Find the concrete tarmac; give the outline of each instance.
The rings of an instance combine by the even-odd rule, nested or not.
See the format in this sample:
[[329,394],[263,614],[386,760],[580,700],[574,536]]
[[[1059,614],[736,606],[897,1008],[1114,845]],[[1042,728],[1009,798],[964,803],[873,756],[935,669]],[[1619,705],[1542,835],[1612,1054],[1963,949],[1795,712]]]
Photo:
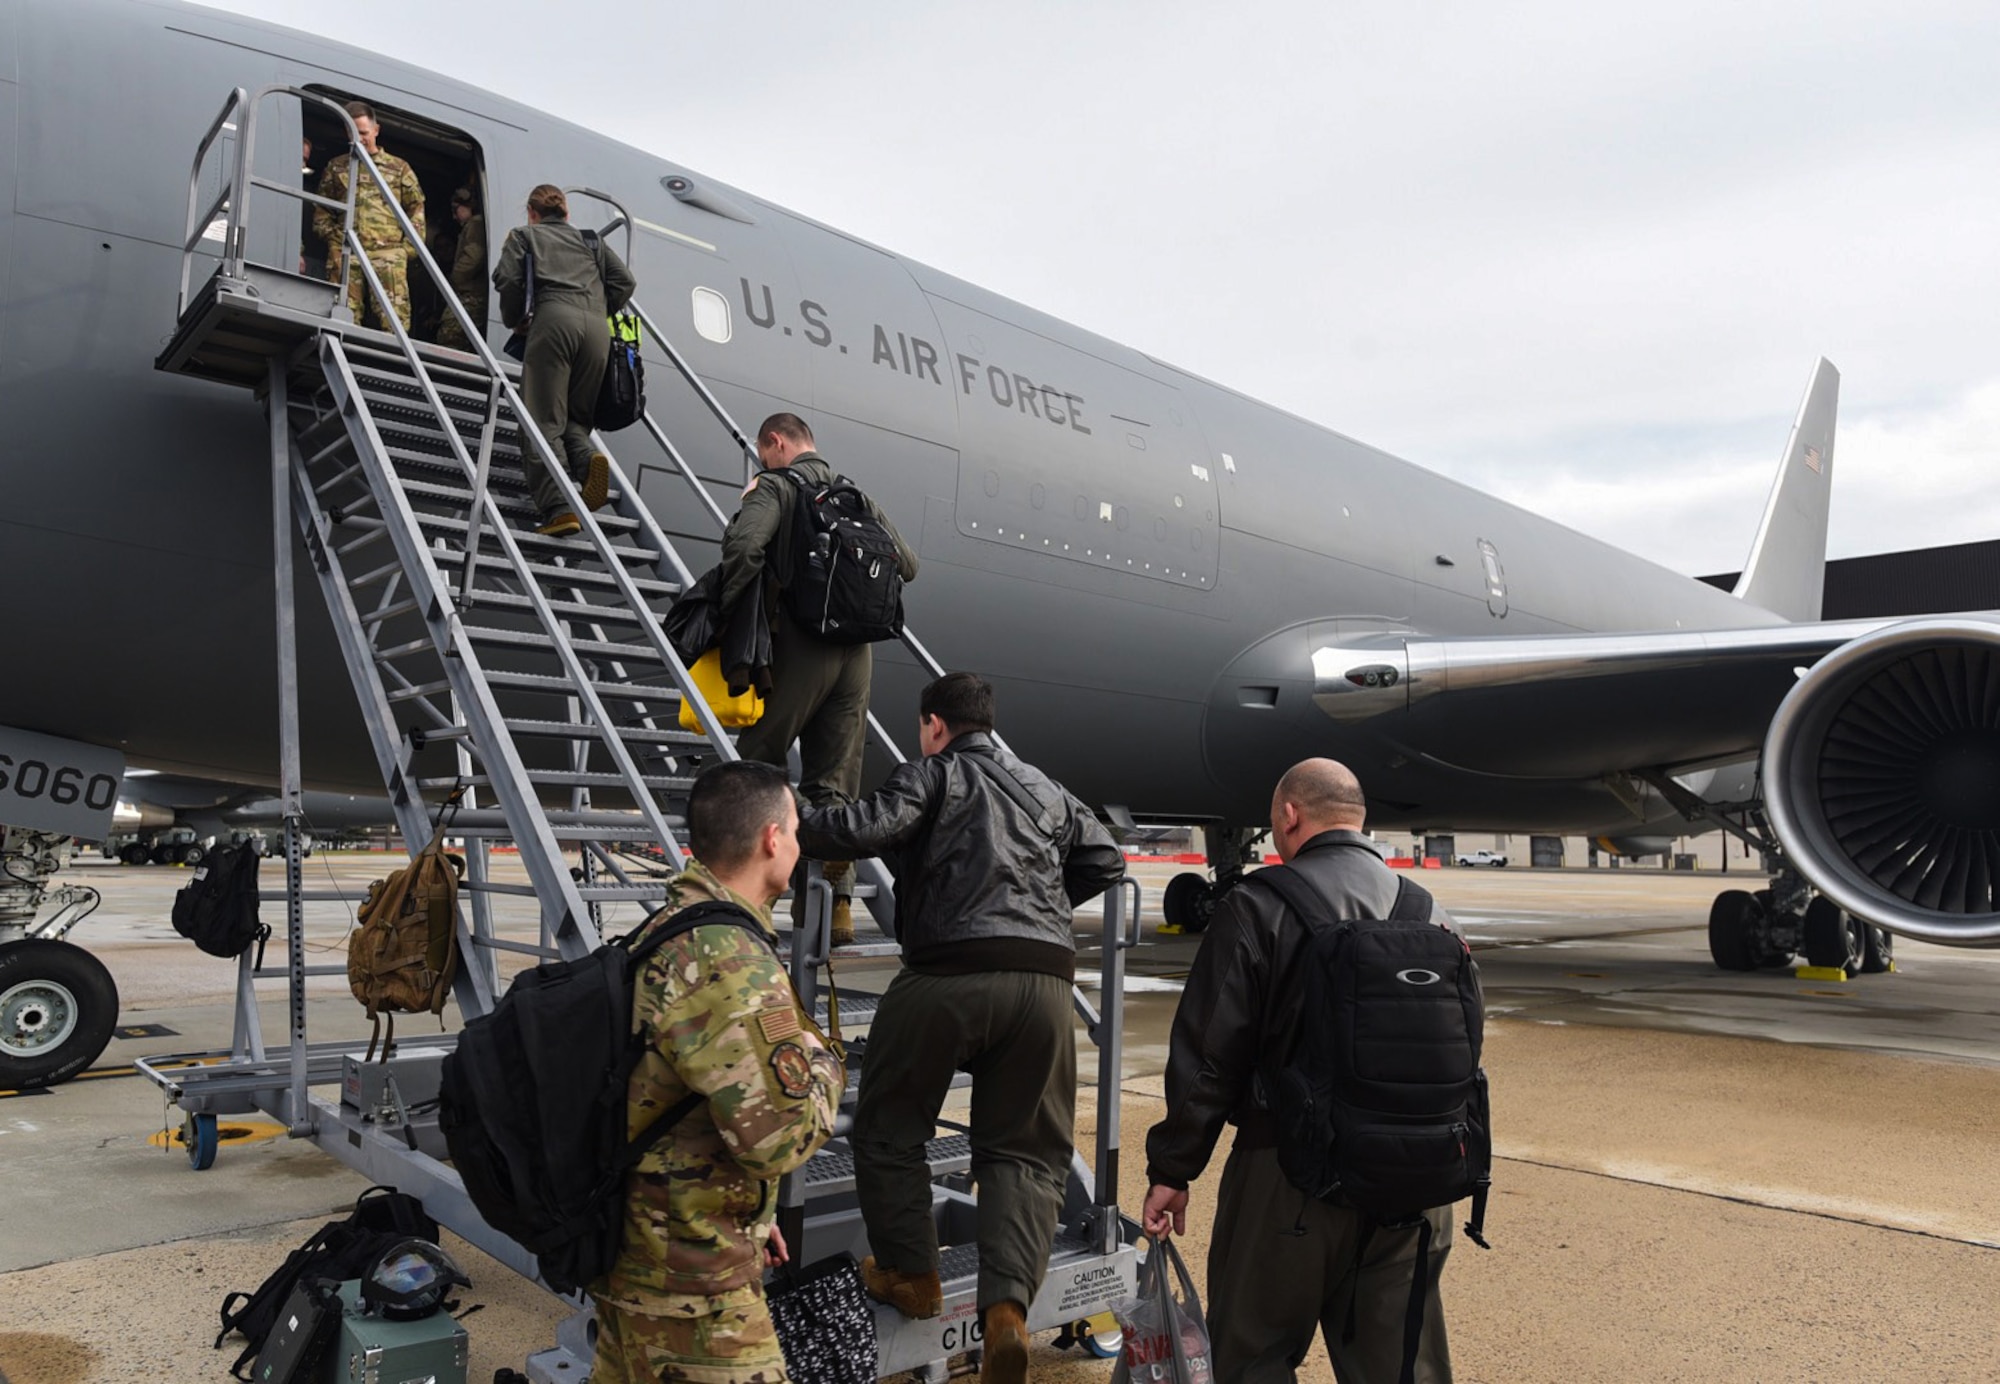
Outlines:
[[[1488,1253],[1460,1239],[1444,1282],[1459,1380],[1984,1380],[2000,1377],[2000,1328],[1985,1305],[2000,1294],[2000,998],[1995,956],[1898,942],[1898,973],[1833,984],[1715,970],[1706,957],[1705,916],[1714,891],[1743,877],[1504,870],[1420,872],[1478,949],[1487,992],[1498,1163]],[[107,961],[122,988],[124,1023],[165,1025],[172,1035],[114,1040],[93,1075],[45,1094],[0,1098],[0,1140],[13,1180],[0,1217],[0,1375],[16,1384],[222,1376],[236,1348],[211,1351],[222,1293],[251,1287],[364,1186],[346,1167],[247,1116],[222,1121],[240,1134],[202,1174],[160,1132],[179,1123],[154,1086],[122,1071],[135,1056],[227,1046],[234,967],[195,952],[164,921],[185,870],[84,865],[77,875],[103,890],[105,906],[74,935]],[[1143,1131],[1160,1116],[1167,1027],[1199,939],[1156,936],[1158,891],[1176,867],[1145,865],[1147,944],[1130,955],[1121,1200],[1135,1208],[1144,1191]],[[473,1380],[550,1343],[564,1305],[459,1243],[473,1280]],[[314,1040],[367,1032],[343,981],[312,981],[309,1020]],[[1037,1379],[1102,1382],[1109,1365],[1053,1350],[1046,1335],[1035,1350]],[[385,856],[315,859],[316,885],[358,886],[388,868]],[[1187,1248],[1200,1265],[1222,1152],[1194,1190]],[[343,909],[314,909],[312,961],[339,959]],[[282,983],[262,1003],[271,1042],[286,1032]],[[533,913],[508,900],[502,931],[532,936]],[[1095,970],[1095,925],[1080,918],[1081,971]],[[1089,1149],[1096,1092],[1082,1095],[1078,1144]],[[865,988],[884,968],[848,966],[842,985]],[[1324,1354],[1312,1353],[1301,1375],[1330,1381]]]

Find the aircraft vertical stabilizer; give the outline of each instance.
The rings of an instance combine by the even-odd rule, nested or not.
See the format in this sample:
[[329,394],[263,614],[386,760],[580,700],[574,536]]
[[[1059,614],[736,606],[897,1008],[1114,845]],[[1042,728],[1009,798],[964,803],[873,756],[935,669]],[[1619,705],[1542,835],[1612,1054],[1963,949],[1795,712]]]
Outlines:
[[1839,372],[1824,356],[1818,360],[1785,449],[1752,550],[1733,595],[1792,621],[1818,621],[1823,601],[1825,554],[1839,384]]

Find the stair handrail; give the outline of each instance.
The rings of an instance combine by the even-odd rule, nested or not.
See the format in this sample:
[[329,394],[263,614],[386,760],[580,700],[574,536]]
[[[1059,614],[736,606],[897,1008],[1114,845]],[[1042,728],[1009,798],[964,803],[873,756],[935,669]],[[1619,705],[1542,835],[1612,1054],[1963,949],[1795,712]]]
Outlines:
[[[341,105],[319,94],[293,86],[276,84],[262,88],[245,103],[238,154],[239,175],[248,169],[258,106],[271,95],[286,94],[325,105],[337,115],[350,135],[351,168],[358,165],[381,192],[410,253],[433,283],[445,307],[452,313],[472,351],[498,386],[517,419],[518,434],[532,446],[600,550],[607,551],[607,539],[579,497],[565,463],[556,456],[486,338],[483,325],[474,322],[361,141],[353,120]],[[490,505],[490,496],[431,380],[421,356],[393,309],[359,245],[352,212],[358,180],[350,175],[343,233],[343,286],[356,258],[363,260],[363,276],[382,320],[387,324],[470,485],[469,512]],[[662,655],[682,697],[690,700],[706,735],[716,745],[728,745],[727,731],[696,688],[686,667],[664,638],[656,622],[648,622],[647,633]],[[635,610],[646,606],[622,562],[606,562],[622,596]],[[256,178],[257,185],[302,199],[332,206],[331,200]],[[243,241],[241,198],[234,199],[228,212],[237,225],[236,239]],[[486,518],[495,529],[505,529],[504,517],[494,508]],[[643,796],[643,785],[635,781],[631,786]],[[226,106],[218,128],[232,107]]]
[[[256,108],[270,94],[287,94],[322,105],[333,111],[349,129],[352,146],[359,138],[344,107],[323,94],[288,85],[269,85],[251,95],[236,86],[197,147],[190,173],[187,220],[182,245],[176,316],[184,315],[188,305],[194,253],[219,215],[224,218],[223,247],[218,253],[224,276],[241,278],[247,252],[248,190],[252,186],[290,198],[342,212],[346,225],[352,225],[357,184],[350,177],[345,202],[327,198],[298,186],[274,182],[251,173]],[[204,212],[197,214],[200,176],[210,149],[226,129],[235,129],[239,136],[237,152],[220,190]],[[339,297],[345,298],[348,281],[344,266]],[[241,112],[237,125],[230,125],[230,115]]]
[[[235,87],[198,145],[192,163],[189,183],[176,316],[185,314],[190,286],[193,253],[218,215],[225,213],[235,201],[236,170],[233,165],[222,181],[222,187],[205,212],[197,214],[200,177],[209,151],[225,129],[230,127],[230,116],[241,109],[247,99],[245,88]],[[224,243],[221,253],[226,266],[229,262],[232,245],[226,220]]]
[[[419,351],[394,309],[358,237],[353,209],[359,184],[354,168],[374,183],[403,236],[406,252],[427,274],[491,380],[495,380],[517,419],[519,435],[534,448],[597,547],[621,596],[632,610],[648,608],[625,566],[609,553],[609,540],[581,500],[566,465],[558,459],[487,341],[482,325],[474,323],[363,143],[354,122],[343,107],[320,94],[285,84],[272,84],[245,98],[236,88],[204,140],[204,155],[234,112],[240,112],[236,169],[225,187],[225,248],[237,251],[223,266],[240,276],[247,237],[247,187],[253,184],[298,199],[331,206],[331,200],[251,175],[258,109],[269,97],[282,94],[324,105],[335,113],[349,134],[350,173],[342,232],[343,288],[358,262],[367,292],[392,336],[469,485],[468,515],[483,511],[513,563],[521,562],[518,548],[442,400]],[[726,758],[734,755],[725,730],[655,620],[641,625],[683,698],[690,701],[706,734]],[[618,740],[608,714],[598,716],[609,751],[635,796],[635,802],[663,844],[675,840],[639,771]],[[531,594],[539,620],[554,634],[555,618],[538,595]],[[197,157],[190,204],[196,204],[201,158]],[[448,600],[448,589],[432,593],[438,600]]]

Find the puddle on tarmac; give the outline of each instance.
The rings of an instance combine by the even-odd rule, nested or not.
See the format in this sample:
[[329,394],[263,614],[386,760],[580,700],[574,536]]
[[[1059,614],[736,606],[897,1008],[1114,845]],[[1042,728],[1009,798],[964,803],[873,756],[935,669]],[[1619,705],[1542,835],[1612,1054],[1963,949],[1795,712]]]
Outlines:
[[64,1337],[44,1333],[0,1332],[0,1373],[22,1384],[79,1384],[86,1379],[98,1355],[93,1349]]

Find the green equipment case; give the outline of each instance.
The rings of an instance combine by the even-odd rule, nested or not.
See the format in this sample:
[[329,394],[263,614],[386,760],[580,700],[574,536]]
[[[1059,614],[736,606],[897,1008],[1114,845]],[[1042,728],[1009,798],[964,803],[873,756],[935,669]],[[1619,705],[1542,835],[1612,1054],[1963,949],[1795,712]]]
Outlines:
[[464,1327],[443,1310],[418,1320],[398,1321],[363,1313],[358,1279],[341,1284],[342,1323],[325,1378],[332,1384],[466,1384],[469,1359],[468,1337]]

